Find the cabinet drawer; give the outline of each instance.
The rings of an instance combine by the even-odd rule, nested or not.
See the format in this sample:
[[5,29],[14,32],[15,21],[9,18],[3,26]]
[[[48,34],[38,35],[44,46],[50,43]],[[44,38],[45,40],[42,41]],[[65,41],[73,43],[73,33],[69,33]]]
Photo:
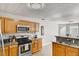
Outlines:
[[19,45],[10,45],[9,48],[17,47]]
[[66,47],[66,51],[78,52],[78,49],[76,48],[70,47]]
[[56,47],[60,47],[64,49],[65,49],[65,46],[60,44],[56,44]]

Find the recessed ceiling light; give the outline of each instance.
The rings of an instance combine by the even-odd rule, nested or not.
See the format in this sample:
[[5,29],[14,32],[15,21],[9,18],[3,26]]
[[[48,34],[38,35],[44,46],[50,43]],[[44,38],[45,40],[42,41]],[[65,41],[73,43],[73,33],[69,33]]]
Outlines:
[[45,4],[43,3],[28,3],[28,5],[27,6],[32,9],[41,9],[45,7]]

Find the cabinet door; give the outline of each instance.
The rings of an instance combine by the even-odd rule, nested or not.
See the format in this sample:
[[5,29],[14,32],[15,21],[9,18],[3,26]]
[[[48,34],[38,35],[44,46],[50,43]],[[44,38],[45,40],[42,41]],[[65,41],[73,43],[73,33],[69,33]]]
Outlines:
[[[8,55],[8,46],[5,46],[4,49],[4,56],[9,56]],[[0,48],[0,56],[3,56],[2,53],[2,48]]]
[[55,43],[53,43],[52,46],[52,55],[55,56],[57,55],[56,51],[58,50],[56,50],[57,48]]
[[0,56],[2,56],[2,48],[0,46]]
[[35,23],[34,22],[30,22],[29,27],[30,25],[30,32],[35,32]]
[[15,33],[16,31],[16,22],[14,20],[10,19],[5,19],[5,33]]
[[42,46],[42,39],[40,39],[42,38],[38,39],[38,50],[41,50]]
[[60,47],[57,47],[57,53],[56,51],[57,56],[65,56],[65,52],[64,48]]
[[4,33],[4,28],[5,30],[4,26],[4,22],[5,18],[1,17],[0,18],[0,28],[1,28],[0,32]]
[[29,22],[30,30],[30,32],[38,32],[39,30],[39,24],[34,22]]
[[66,56],[78,56],[78,52],[76,52],[68,51],[67,53],[66,51]]
[[0,34],[1,32],[1,18],[0,20]]
[[24,25],[29,26],[30,22],[31,21],[19,20],[18,23],[18,25]]
[[56,56],[60,56],[61,55],[60,52],[60,47],[57,46],[57,44],[53,44],[53,55]]
[[38,52],[37,51],[38,47],[37,49],[38,44],[37,46],[37,40],[32,40],[32,53]]
[[35,23],[35,31],[38,32],[39,30],[39,23]]
[[4,52],[5,52],[4,56],[8,56],[9,55],[8,52],[9,52],[8,48],[9,50],[8,46],[5,46],[4,48]]
[[9,56],[17,56],[18,54],[18,45],[13,45],[9,46]]
[[66,56],[78,56],[78,49],[77,48],[67,47],[66,48]]
[[53,47],[53,55],[56,56],[65,56],[65,46],[57,44],[54,44]]

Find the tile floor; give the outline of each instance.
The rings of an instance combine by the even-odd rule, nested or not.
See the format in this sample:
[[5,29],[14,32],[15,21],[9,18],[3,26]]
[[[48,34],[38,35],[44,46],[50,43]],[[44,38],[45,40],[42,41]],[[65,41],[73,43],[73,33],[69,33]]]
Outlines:
[[42,47],[42,50],[33,54],[33,56],[52,56],[52,47],[51,43],[47,45]]

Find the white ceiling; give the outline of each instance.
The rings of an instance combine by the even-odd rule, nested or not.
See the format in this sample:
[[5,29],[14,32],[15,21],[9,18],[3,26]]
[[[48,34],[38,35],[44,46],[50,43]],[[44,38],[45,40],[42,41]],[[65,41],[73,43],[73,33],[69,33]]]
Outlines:
[[31,17],[36,18],[42,18],[40,19],[44,18],[50,20],[54,20],[55,22],[55,20],[57,21],[62,20],[64,21],[75,20],[73,19],[78,20],[79,18],[79,4],[77,3],[45,3],[46,7],[45,5],[45,8],[41,9],[38,9],[36,10],[28,8],[26,3],[0,3],[0,11],[7,12],[17,15],[28,17],[29,17],[33,18]]

